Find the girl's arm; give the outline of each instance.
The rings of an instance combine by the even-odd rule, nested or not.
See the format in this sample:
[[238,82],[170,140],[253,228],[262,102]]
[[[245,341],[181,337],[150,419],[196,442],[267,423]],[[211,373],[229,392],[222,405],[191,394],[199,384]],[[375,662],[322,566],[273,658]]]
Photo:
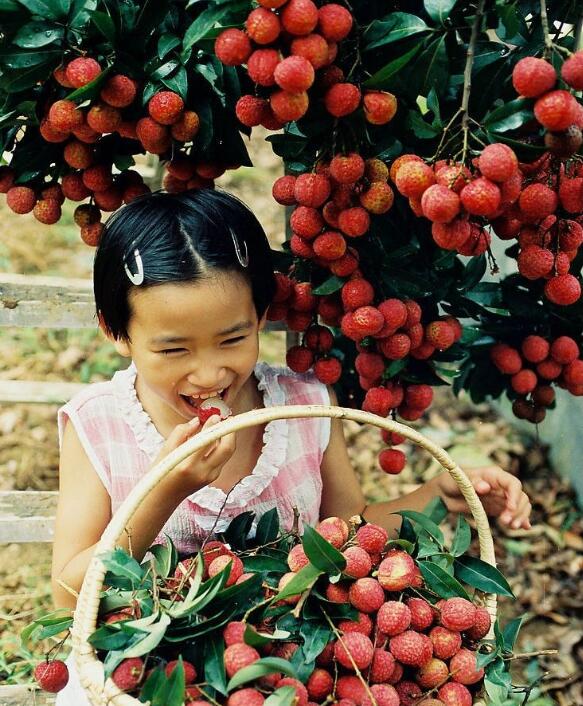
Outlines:
[[[63,584],[78,593],[95,547],[111,517],[111,505],[110,498],[82,446],[73,425],[69,422],[65,428],[61,452],[59,497],[56,518],[52,568],[52,583],[54,602],[57,607],[75,608],[76,598]],[[186,458],[152,490],[140,505],[131,521],[131,550],[134,557],[140,561],[166,522],[177,507],[188,495],[211,482],[219,475],[220,469],[234,451],[234,437],[230,435]],[[167,440],[155,463],[199,430],[196,424],[178,425]],[[117,543],[128,551],[130,539],[125,532]],[[209,419],[207,424],[216,423],[218,417]]]
[[[422,511],[433,498],[440,496],[451,512],[466,512],[467,507],[453,479],[445,472],[422,485],[415,491],[395,500],[375,503],[367,505],[348,455],[341,420],[333,419],[331,423],[331,436],[321,464],[321,473],[323,484],[320,518],[338,516],[348,520],[351,516],[360,514],[368,521],[384,527],[393,535],[400,530],[401,516],[390,514],[403,509]],[[514,527],[528,527],[531,506],[519,480],[496,466],[466,471],[490,515],[500,516],[503,522]],[[331,404],[336,405],[337,399],[334,391],[329,389]]]

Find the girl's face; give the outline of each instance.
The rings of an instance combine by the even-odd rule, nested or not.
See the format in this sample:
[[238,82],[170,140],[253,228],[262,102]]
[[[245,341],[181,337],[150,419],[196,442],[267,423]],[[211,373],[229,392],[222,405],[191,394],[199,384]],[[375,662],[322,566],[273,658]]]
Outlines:
[[131,318],[128,327],[130,341],[114,341],[118,352],[133,359],[138,372],[136,384],[138,395],[144,407],[158,425],[174,426],[196,417],[196,408],[209,396],[221,396],[234,412],[240,412],[248,393],[241,395],[253,372],[258,356],[258,335],[266,320],[258,320],[250,287],[243,277],[230,273],[214,272],[207,278],[194,283],[171,283],[132,289],[129,296]]

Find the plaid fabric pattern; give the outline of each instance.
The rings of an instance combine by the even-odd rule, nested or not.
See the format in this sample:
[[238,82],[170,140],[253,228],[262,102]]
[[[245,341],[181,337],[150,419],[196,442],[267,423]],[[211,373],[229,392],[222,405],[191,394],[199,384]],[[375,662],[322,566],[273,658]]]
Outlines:
[[[223,531],[233,517],[248,509],[256,513],[253,533],[258,517],[276,506],[283,527],[290,528],[293,522],[293,510],[297,507],[302,521],[313,525],[318,521],[322,488],[320,465],[330,436],[330,418],[317,419],[277,420],[270,422],[265,429],[262,452],[252,473],[241,480],[227,495],[219,488],[208,486],[194,493],[179,505],[155,541],[164,542],[164,535],[170,536],[180,553],[193,553],[210,533]],[[141,405],[135,392],[136,368],[132,365],[127,369],[116,373],[110,382],[93,384],[81,392],[59,410],[58,421],[60,440],[68,420],[73,424],[86,453],[111,498],[112,513],[116,511],[131,490],[148,471],[164,440]],[[327,388],[311,374],[301,375],[260,362],[255,369],[259,389],[263,394],[265,407],[289,404],[330,404]]]

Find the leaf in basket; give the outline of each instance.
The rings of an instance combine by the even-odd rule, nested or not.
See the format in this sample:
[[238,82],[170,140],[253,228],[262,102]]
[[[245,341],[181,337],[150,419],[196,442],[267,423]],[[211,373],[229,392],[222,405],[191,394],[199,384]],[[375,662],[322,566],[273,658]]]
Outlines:
[[504,649],[510,652],[514,649],[514,645],[519,631],[526,616],[522,615],[509,622],[505,627],[502,633],[503,639],[503,645]]
[[447,516],[449,511],[448,511],[447,507],[441,497],[437,496],[430,501],[423,510],[422,514],[430,518],[435,524],[440,525]]
[[465,556],[455,559],[454,568],[455,576],[467,584],[484,592],[489,592],[514,598],[515,597],[510,586],[505,578],[499,570],[486,562],[476,557]]
[[99,628],[88,638],[88,642],[96,649],[106,650],[110,651],[115,650],[123,650],[136,642],[136,637],[139,633],[135,631],[132,633],[122,631],[120,627],[114,627],[110,625],[106,625]]
[[239,670],[230,680],[227,685],[227,691],[229,692],[245,683],[252,681],[266,675],[281,672],[289,677],[297,678],[296,672],[292,667],[289,661],[276,657],[265,657],[258,660],[252,664]]
[[243,558],[244,571],[249,572],[274,573],[283,574],[290,570],[284,561],[268,556],[258,556],[250,556]]
[[277,537],[279,532],[280,526],[277,508],[275,508],[265,513],[259,520],[257,526],[255,540],[257,545],[262,545],[274,541]]
[[290,686],[285,686],[277,689],[265,700],[263,706],[292,706],[296,701],[296,691],[294,687]]
[[[444,544],[444,537],[442,532],[434,521],[420,512],[409,510],[402,510],[394,513],[413,521],[425,530],[429,535],[433,537],[442,548]],[[419,535],[419,529],[414,528],[415,534]]]
[[217,612],[221,610],[233,610],[242,612],[250,607],[254,603],[258,603],[264,600],[264,596],[262,586],[262,578],[261,574],[256,574],[239,584],[235,584],[229,587],[223,588],[216,596],[211,606],[213,611]]
[[462,585],[435,562],[425,561],[419,561],[418,565],[422,574],[425,583],[428,588],[442,598],[448,598],[460,596],[469,600],[469,596]]
[[320,623],[320,624],[305,620],[301,622],[300,630],[300,634],[303,639],[303,643],[302,650],[305,657],[306,661],[312,661],[320,654],[326,645],[332,640],[333,634],[331,630],[327,625]]
[[418,545],[417,560],[436,556],[442,553],[439,546],[427,532],[421,531],[418,538]]
[[223,534],[224,541],[231,545],[232,549],[243,550],[247,548],[247,536],[252,526],[256,514],[250,511],[246,511],[236,516],[231,522]]
[[305,525],[302,541],[303,547],[306,555],[312,564],[322,571],[330,575],[336,575],[342,572],[346,566],[346,560],[343,555],[314,529],[310,525]]
[[178,618],[201,611],[216,595],[224,586],[227,580],[230,569],[230,564],[213,577],[205,582],[200,586],[193,585],[184,600],[179,602],[175,602],[173,606],[168,608],[167,612],[173,619]]
[[149,702],[151,703],[159,686],[167,680],[164,669],[161,667],[156,667],[150,672],[139,693],[139,700],[142,702]]
[[150,626],[148,632],[145,637],[125,651],[124,657],[140,657],[152,651],[160,642],[163,638],[167,628],[171,620],[169,615],[162,613],[158,622]]
[[303,650],[303,645],[301,645],[290,658],[290,663],[295,671],[296,671],[297,677],[301,682],[305,683],[313,672],[315,667],[315,657],[309,660],[306,657]]
[[459,515],[457,519],[457,523],[455,532],[451,547],[451,554],[456,557],[460,556],[466,552],[471,543],[471,529],[468,523],[462,515]]
[[178,562],[178,555],[176,550],[169,537],[166,541],[170,544],[157,544],[150,547],[148,551],[152,555],[157,576],[165,578],[171,575],[174,571]]
[[223,695],[227,694],[227,685],[224,661],[224,653],[225,645],[223,637],[220,632],[216,632],[208,637],[204,643],[204,678],[207,683]]
[[311,587],[324,572],[313,565],[309,563],[299,571],[296,574],[289,582],[272,600],[275,602],[284,598],[300,594]]
[[184,702],[185,684],[185,673],[181,656],[178,664],[166,681],[161,683],[158,687],[153,697],[151,706],[183,706]]
[[123,549],[118,547],[113,550],[105,553],[99,557],[107,571],[104,581],[107,586],[115,586],[117,578],[127,579],[134,590],[144,585],[151,584],[151,579],[145,579],[147,569],[141,565]]

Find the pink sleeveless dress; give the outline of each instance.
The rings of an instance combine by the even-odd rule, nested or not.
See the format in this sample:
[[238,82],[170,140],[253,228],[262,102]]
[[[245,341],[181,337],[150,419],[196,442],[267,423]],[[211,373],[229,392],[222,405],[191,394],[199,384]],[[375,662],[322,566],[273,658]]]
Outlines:
[[[299,511],[301,521],[313,525],[318,522],[322,488],[320,465],[330,437],[330,418],[325,418],[273,420],[265,428],[262,452],[252,473],[237,484],[228,496],[219,488],[208,486],[192,494],[178,506],[156,539],[160,543],[169,535],[180,553],[194,553],[209,533],[224,504],[215,532],[223,531],[233,517],[249,509],[256,513],[252,534],[261,515],[276,506],[283,529],[292,528],[294,507]],[[97,474],[111,498],[112,512],[116,511],[130,491],[148,471],[159,452],[164,440],[137,398],[135,387],[136,370],[132,363],[128,369],[116,372],[111,381],[90,385],[58,410],[58,425],[60,442],[67,422],[73,423],[81,443]],[[259,363],[254,370],[265,407],[301,404],[330,404],[328,389],[311,374],[297,374],[286,368],[273,367],[265,363]],[[57,696],[56,706],[91,706],[78,680],[73,661],[69,658],[70,682]]]

